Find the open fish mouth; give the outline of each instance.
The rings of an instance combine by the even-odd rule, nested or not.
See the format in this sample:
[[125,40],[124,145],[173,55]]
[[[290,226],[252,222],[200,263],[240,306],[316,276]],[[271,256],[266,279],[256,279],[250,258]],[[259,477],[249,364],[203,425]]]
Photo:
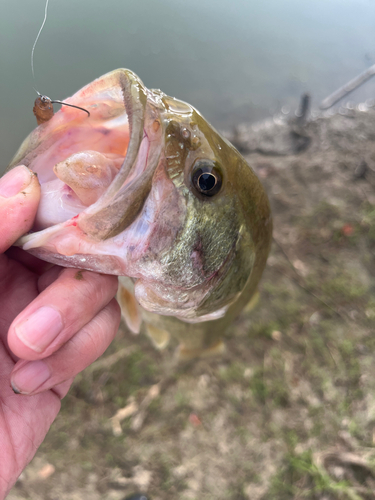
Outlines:
[[133,72],[123,69],[118,69],[97,79],[64,102],[88,110],[90,115],[77,108],[64,107],[48,121],[40,125],[29,135],[12,161],[10,168],[22,163],[37,173],[41,186],[41,200],[32,231],[18,240],[17,245],[37,257],[55,264],[128,277],[133,280],[135,297],[146,310],[194,322],[220,317],[252,279],[251,286],[259,280],[268,252],[271,230],[268,200],[255,174],[235,149],[220,136],[192,106],[155,90],[148,90]]
[[[128,70],[105,75],[83,88],[65,102],[88,109],[90,116],[72,107],[64,107],[48,122],[40,126],[28,137],[11,163],[10,167],[23,163],[37,174],[41,185],[42,196],[32,233],[21,238],[17,243],[26,250],[43,246],[43,242],[49,240],[49,247],[54,234],[60,233],[59,240],[65,229],[78,226],[83,233],[93,239],[102,241],[117,235],[132,223],[138,215],[151,188],[152,177],[159,161],[161,146],[161,124],[156,111],[147,104],[147,90],[137,76]],[[77,249],[73,246],[68,254],[72,255]]]

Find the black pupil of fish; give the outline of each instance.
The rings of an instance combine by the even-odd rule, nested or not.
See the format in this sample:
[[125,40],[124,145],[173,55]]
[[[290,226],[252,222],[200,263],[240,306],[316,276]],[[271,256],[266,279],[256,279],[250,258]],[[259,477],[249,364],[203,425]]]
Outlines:
[[201,174],[198,180],[198,184],[200,189],[203,191],[209,191],[215,187],[216,183],[216,177],[210,173],[204,173],[202,174]]

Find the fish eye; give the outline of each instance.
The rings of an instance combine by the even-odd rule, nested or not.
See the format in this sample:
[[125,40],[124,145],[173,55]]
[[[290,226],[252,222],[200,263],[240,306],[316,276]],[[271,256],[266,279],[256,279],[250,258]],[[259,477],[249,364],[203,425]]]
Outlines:
[[222,184],[222,175],[220,169],[216,163],[210,160],[197,160],[194,165],[192,173],[192,183],[195,189],[201,194],[209,197],[213,196],[219,192],[221,188]]

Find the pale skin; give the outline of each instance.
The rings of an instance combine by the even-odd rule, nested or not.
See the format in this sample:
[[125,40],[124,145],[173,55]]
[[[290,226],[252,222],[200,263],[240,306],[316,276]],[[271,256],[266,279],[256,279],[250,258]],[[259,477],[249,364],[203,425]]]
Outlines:
[[15,241],[32,227],[40,196],[40,188],[37,178],[25,167],[21,166],[13,169],[0,180],[0,500],[5,497],[25,467],[33,457],[60,409],[60,400],[66,395],[75,376],[104,352],[116,334],[120,320],[120,310],[114,298],[117,288],[117,277],[72,269],[65,269],[47,264],[14,247],[10,248]]

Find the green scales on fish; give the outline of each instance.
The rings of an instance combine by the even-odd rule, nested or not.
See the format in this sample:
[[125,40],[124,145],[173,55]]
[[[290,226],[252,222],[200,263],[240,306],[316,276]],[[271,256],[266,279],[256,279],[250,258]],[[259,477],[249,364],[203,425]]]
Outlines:
[[120,68],[93,81],[64,102],[85,109],[89,114],[65,105],[52,118],[38,126],[24,141],[8,168],[23,164],[38,174],[42,195],[33,230],[18,241],[18,245],[35,256],[55,264],[121,276],[118,297],[128,328],[136,334],[143,324],[156,345],[161,348],[167,344],[171,334],[180,340],[180,356],[188,357],[221,351],[223,336],[235,317],[254,296],[266,262],[271,242],[272,223],[268,199],[256,175],[236,149],[215,131],[193,107],[158,90],[148,90],[133,72]]

